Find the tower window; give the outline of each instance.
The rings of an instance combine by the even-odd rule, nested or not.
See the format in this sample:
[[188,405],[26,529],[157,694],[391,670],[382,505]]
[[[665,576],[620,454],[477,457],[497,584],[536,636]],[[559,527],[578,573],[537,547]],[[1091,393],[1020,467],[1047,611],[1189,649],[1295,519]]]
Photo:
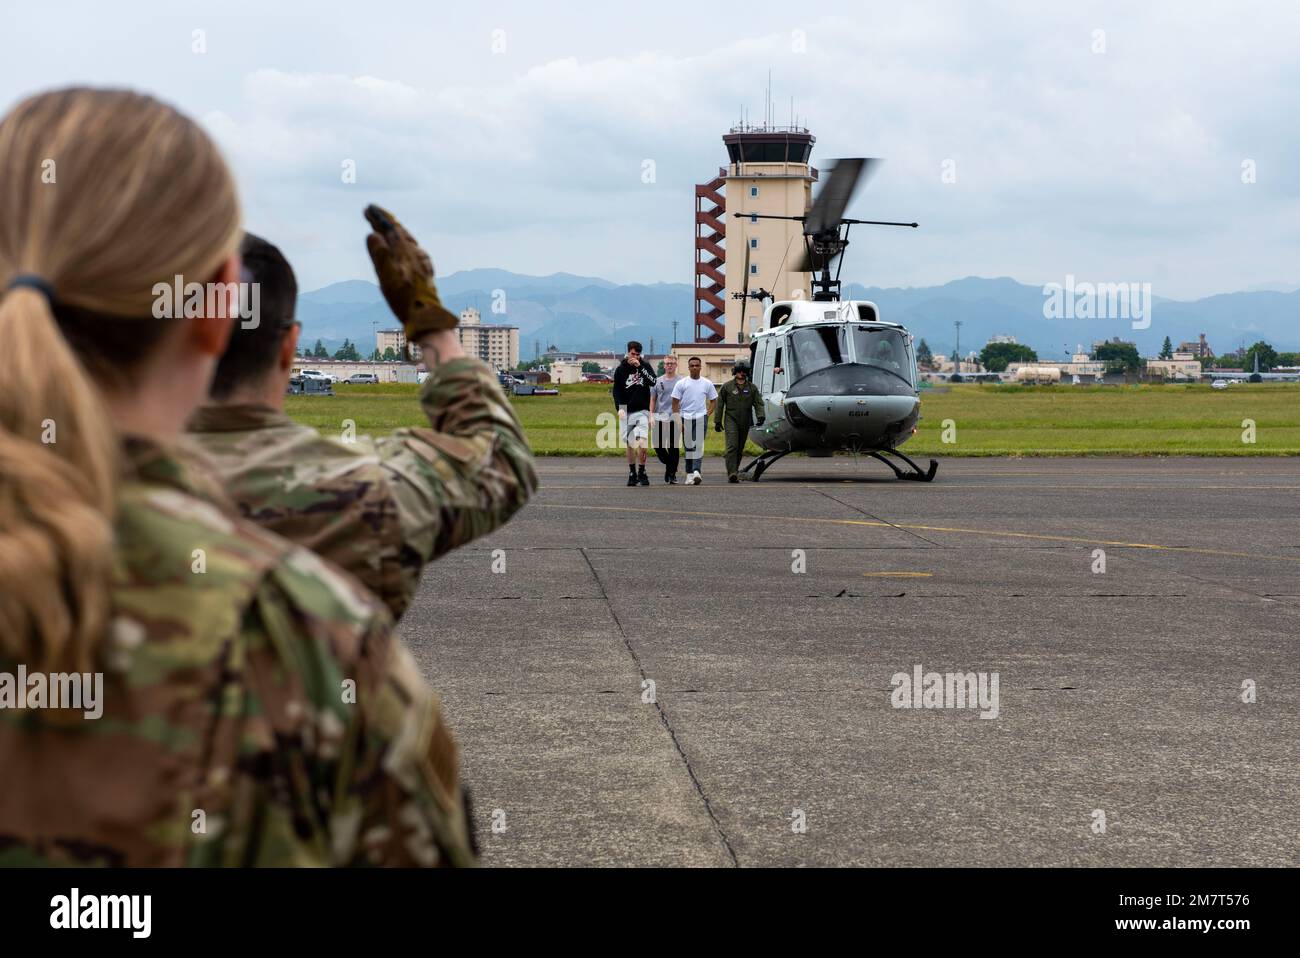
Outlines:
[[756,186],[750,186],[750,198],[757,198],[759,194],[759,188]]
[[750,220],[751,224],[755,224],[758,222],[758,218],[757,214],[751,214]]
[[757,249],[759,245],[758,238],[750,238],[749,243],[750,249]]
[[751,275],[757,275],[758,271],[758,264],[751,264],[750,269]]

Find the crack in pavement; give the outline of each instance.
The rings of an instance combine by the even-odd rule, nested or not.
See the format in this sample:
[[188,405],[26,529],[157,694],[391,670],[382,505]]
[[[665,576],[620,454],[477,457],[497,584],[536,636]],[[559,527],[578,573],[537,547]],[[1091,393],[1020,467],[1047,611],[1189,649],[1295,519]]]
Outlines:
[[898,531],[905,532],[937,548],[944,548],[944,546],[913,531],[896,525],[888,520],[870,513],[858,507],[846,502],[815,486],[809,486],[815,491],[837,503],[875,521],[883,523]]
[[[653,705],[678,754],[732,865],[739,867],[737,856],[688,757],[685,752],[667,715],[656,695]],[[642,679],[648,681],[649,677],[629,639],[603,584],[585,548],[579,548],[581,553],[604,599],[609,612],[618,628],[620,636]]]
[[1211,585],[1226,589],[1232,592],[1238,592],[1267,602],[1275,600],[1276,596],[1266,593],[1260,593],[1226,582],[1202,577],[1182,569],[1162,567],[1155,565],[1155,556],[1134,555],[1125,557],[1134,561],[1139,565],[1143,565],[1149,558],[1152,564],[1148,567],[1157,568],[1164,572],[1188,578],[1203,585]]

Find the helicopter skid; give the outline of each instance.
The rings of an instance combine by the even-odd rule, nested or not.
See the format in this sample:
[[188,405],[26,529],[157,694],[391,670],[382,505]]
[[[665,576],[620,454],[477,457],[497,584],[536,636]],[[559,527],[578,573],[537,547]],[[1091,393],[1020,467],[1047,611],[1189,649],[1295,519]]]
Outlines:
[[751,462],[739,470],[742,475],[748,473],[751,469],[755,470],[751,481],[758,481],[765,470],[779,459],[788,454],[790,450],[782,451],[767,451],[754,458]]
[[[938,469],[938,464],[936,460],[930,460],[928,470],[924,470],[915,462],[907,456],[895,449],[885,449],[866,453],[889,466],[899,480],[910,480],[926,482],[933,481]],[[886,458],[884,454],[894,455],[903,460],[910,467],[910,471],[901,470],[894,462]]]
[[[895,449],[864,451],[865,454],[882,462],[894,472],[897,479],[926,482],[932,482],[937,472],[938,464],[937,460],[930,460],[928,469],[923,469],[914,461],[904,454]],[[740,470],[743,475],[754,469],[752,481],[759,481],[764,471],[777,461],[793,450],[763,452]],[[910,468],[905,470],[886,457],[886,454],[898,457]]]

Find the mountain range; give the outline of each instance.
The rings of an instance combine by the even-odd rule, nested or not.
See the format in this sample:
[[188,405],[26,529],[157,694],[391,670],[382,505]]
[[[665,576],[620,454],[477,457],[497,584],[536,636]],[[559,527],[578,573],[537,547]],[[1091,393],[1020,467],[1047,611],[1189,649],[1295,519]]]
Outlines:
[[[938,353],[951,353],[955,343],[954,321],[960,320],[962,353],[977,350],[994,335],[1008,335],[1033,348],[1044,358],[1057,358],[1081,344],[1087,351],[1093,342],[1114,337],[1135,342],[1143,355],[1156,355],[1167,335],[1175,346],[1204,332],[1212,349],[1220,355],[1263,339],[1279,350],[1300,350],[1300,290],[1278,283],[1271,288],[1220,294],[1188,302],[1154,296],[1149,329],[1133,329],[1129,319],[1045,319],[1043,288],[1007,278],[969,277],[930,287],[881,288],[845,283],[844,298],[875,301],[883,319],[901,323]],[[553,345],[564,351],[622,350],[629,339],[637,339],[658,353],[674,339],[673,321],[677,321],[676,340],[687,341],[693,336],[693,286],[684,283],[618,284],[599,278],[560,273],[537,277],[496,269],[474,269],[438,277],[438,287],[445,305],[456,313],[469,305],[478,308],[485,322],[519,326],[521,358],[527,359]],[[297,303],[303,343],[310,348],[318,338],[332,352],[350,338],[364,354],[374,347],[373,331],[396,325],[374,282],[352,279],[301,294]]]

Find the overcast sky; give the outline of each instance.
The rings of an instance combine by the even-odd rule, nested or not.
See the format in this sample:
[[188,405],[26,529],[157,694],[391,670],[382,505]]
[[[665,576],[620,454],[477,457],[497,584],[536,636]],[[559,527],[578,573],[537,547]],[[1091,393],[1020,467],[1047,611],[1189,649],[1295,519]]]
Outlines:
[[[720,137],[745,108],[761,120],[769,68],[778,122],[788,122],[791,104],[815,135],[814,162],[852,154],[889,160],[849,209],[857,217],[920,220],[921,229],[855,234],[844,278],[884,286],[928,285],[970,275],[1011,277],[1034,284],[1065,280],[1152,282],[1154,294],[1182,298],[1300,280],[1300,3],[1113,3],[922,3],[710,4],[672,0],[650,3],[219,2],[133,2],[8,6],[0,38],[0,96],[6,108],[28,92],[75,82],[132,86],[161,96],[203,120],[238,171],[249,228],[283,246],[306,289],[370,274],[360,210],[371,201],[390,207],[425,241],[442,273],[487,265],[536,275],[564,270],[624,282],[692,282],[694,187],[726,161]],[[355,162],[356,183],[343,183],[343,163]],[[654,183],[642,182],[646,159],[654,162]],[[1253,165],[1255,183],[1243,183],[1243,164]],[[199,29],[207,52],[193,52]]]

